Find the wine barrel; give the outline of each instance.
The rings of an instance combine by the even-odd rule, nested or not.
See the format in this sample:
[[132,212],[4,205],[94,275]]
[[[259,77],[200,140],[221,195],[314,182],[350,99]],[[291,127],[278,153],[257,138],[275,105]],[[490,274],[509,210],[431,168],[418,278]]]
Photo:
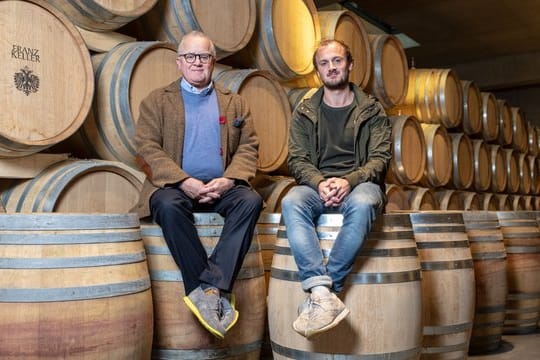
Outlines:
[[450,183],[451,187],[462,190],[468,189],[472,186],[474,179],[474,153],[472,141],[465,133],[449,133],[452,141],[452,151],[454,155],[452,159],[452,180]]
[[50,3],[65,14],[75,25],[87,30],[100,32],[114,30],[119,28],[138,18],[148,12],[159,0],[112,1],[106,0],[49,0]]
[[518,169],[519,173],[518,175],[520,180],[519,182],[518,191],[521,195],[525,195],[531,193],[532,182],[530,164],[528,157],[528,155],[524,153],[520,153],[518,156]]
[[406,192],[402,186],[394,184],[385,184],[386,188],[385,193],[386,193],[387,201],[385,207],[385,212],[388,213],[396,211],[410,210],[410,205],[408,196]]
[[463,115],[462,126],[463,132],[472,137],[475,136],[481,136],[482,132],[482,99],[480,89],[473,80],[461,80],[460,82],[462,86],[463,96]]
[[248,69],[234,69],[225,67],[217,64],[213,76],[215,82],[243,96],[249,106],[259,141],[259,155],[257,167],[259,171],[266,173],[272,173],[285,172],[288,149],[288,133],[291,116],[291,112],[287,95],[273,74],[267,71]]
[[459,79],[455,71],[451,69],[419,69],[415,68],[409,70],[409,82],[403,104],[392,109],[390,109],[390,113],[401,112],[407,114],[414,114],[421,122],[428,123],[440,124],[448,129],[457,129],[462,125],[463,109],[463,90]]
[[532,195],[536,195],[540,193],[540,158],[537,158],[539,157],[533,155],[529,155],[527,158],[528,163],[529,163],[531,182],[531,193]]
[[420,211],[424,211],[439,210],[440,206],[435,193],[432,188],[428,188],[413,186],[407,186],[403,188],[407,195],[410,206],[410,210]]
[[97,54],[92,57],[96,82],[96,92],[91,112],[81,128],[71,137],[56,147],[55,151],[69,152],[80,158],[95,158],[114,161],[119,161],[138,169],[135,159],[137,152],[134,140],[136,124],[139,114],[139,106],[142,100],[153,90],[168,84],[179,76],[176,60],[176,50],[172,44],[160,42],[125,42],[115,47],[105,54]]
[[409,73],[405,52],[403,47],[398,38],[393,35],[387,34],[370,34],[369,36],[372,58],[372,64],[370,76],[366,91],[376,97],[385,108],[392,108],[401,103],[405,98],[407,92]]
[[495,211],[499,210],[499,202],[495,194],[493,193],[481,193],[480,196],[481,206],[481,210],[491,211]]
[[499,109],[498,105],[497,100],[493,93],[489,92],[481,92],[482,102],[482,117],[483,127],[482,135],[483,139],[487,142],[493,142],[499,139],[500,126],[499,125],[500,117],[498,113]]
[[453,211],[435,212],[410,213],[415,240],[418,248],[422,272],[423,302],[423,331],[422,354],[421,359],[463,359],[467,357],[474,316],[475,300],[475,284],[473,260],[465,228],[462,212]]
[[442,187],[447,185],[452,176],[452,142],[450,137],[447,132],[446,128],[438,124],[421,124],[426,144],[426,164],[420,184],[426,187]]
[[536,324],[539,318],[540,310],[540,266],[540,231],[538,226],[536,213],[529,211],[501,211],[497,213],[503,236],[507,254],[508,269],[507,273],[508,279],[508,294],[506,302],[506,309],[503,334],[519,334],[532,333],[536,331]]
[[517,211],[521,211],[526,210],[526,206],[525,201],[523,196],[518,194],[510,194],[508,198],[511,204],[512,209],[510,210]]
[[507,256],[502,234],[496,211],[464,211],[463,217],[473,259],[476,288],[474,321],[469,348],[469,354],[485,354],[497,350],[501,344],[505,313],[505,303],[508,292],[507,277]]
[[498,193],[504,192],[507,186],[508,176],[505,161],[505,156],[501,146],[496,144],[488,145],[490,156],[491,180],[491,191]]
[[0,214],[0,322],[3,329],[0,350],[3,358],[18,358],[27,360],[71,358],[86,359],[113,359],[126,360],[150,358],[153,332],[153,312],[149,273],[138,220],[135,214],[71,214],[36,213],[32,214]]
[[511,107],[512,121],[512,130],[513,134],[512,141],[512,147],[516,150],[525,154],[528,150],[528,136],[526,123],[525,116],[520,107]]
[[528,144],[528,153],[535,156],[538,155],[539,151],[539,146],[538,139],[537,128],[529,122],[527,122]]
[[463,209],[468,211],[472,211],[481,210],[483,208],[480,196],[478,193],[470,191],[458,191],[459,194],[462,199],[463,203]]
[[[266,310],[265,299],[266,294],[263,264],[258,240],[254,237],[250,248],[244,260],[233,289],[236,300],[236,308],[240,314],[237,324],[229,331],[224,339],[219,341],[203,327],[181,300],[185,293],[182,275],[169,250],[159,226],[151,223],[141,223],[141,232],[148,259],[155,315],[152,359],[234,359],[259,360],[263,336]],[[216,213],[194,213],[194,219],[198,234],[209,256],[216,246],[224,223],[223,218]]]
[[[417,359],[421,349],[421,326],[422,316],[420,267],[408,214],[386,214],[380,216],[374,223],[362,249],[357,256],[350,273],[347,278],[342,300],[351,312],[338,326],[322,334],[318,335],[316,341],[310,341],[294,331],[291,325],[297,316],[297,308],[304,300],[306,295],[302,290],[298,270],[287,239],[287,229],[281,225],[277,236],[268,294],[268,312],[270,336],[275,360],[287,359],[336,358],[366,359],[383,358]],[[342,216],[338,214],[322,214],[317,223],[317,231],[324,254],[328,254],[342,224]]]
[[28,212],[95,213],[103,212],[128,213],[137,203],[144,179],[144,174],[122,163],[100,160],[83,160],[69,159],[51,165],[32,179],[11,181],[1,192],[0,197],[8,212]]
[[[223,61],[228,65],[239,68],[250,68],[270,71],[281,81],[287,81],[311,73],[314,69],[312,58],[314,50],[321,39],[320,26],[317,9],[313,0],[256,0],[257,18],[254,34],[246,47]],[[234,19],[239,18],[236,13]]]
[[246,0],[242,1],[232,0],[221,0],[218,8],[213,0],[182,1],[184,0],[162,0],[157,2],[156,6],[135,22],[137,38],[147,40],[158,40],[171,43],[177,47],[183,36],[193,31],[202,31],[211,39],[215,46],[217,59],[221,59],[245,48],[255,33],[257,18],[257,11],[256,0]]
[[[344,42],[350,49],[354,64],[349,76],[349,80],[362,88],[366,87],[370,77],[372,57],[368,35],[360,17],[350,10],[341,10],[337,11],[318,11],[318,16],[320,24],[321,39],[336,39]],[[320,87],[322,83],[316,71],[314,69],[311,73],[286,82],[286,86],[295,87]]]
[[[91,107],[94,90],[94,79],[90,55],[83,39],[74,25],[62,13],[45,1],[0,1],[0,24],[4,51],[0,57],[0,67],[2,71],[0,83],[3,90],[0,99],[0,157],[19,157],[33,154],[49,148],[72,135],[83,123]],[[24,22],[31,19],[31,24]]]
[[501,193],[503,194],[496,194],[499,203],[498,210],[501,211],[512,211],[513,209],[513,205],[511,201],[510,200],[509,194]]
[[515,193],[519,190],[520,184],[519,185],[520,180],[519,175],[519,163],[518,165],[519,152],[513,149],[503,149],[503,151],[505,162],[505,167],[507,175],[507,183],[506,192],[511,193]]
[[480,139],[473,140],[474,164],[474,177],[473,186],[476,191],[481,192],[487,191],[490,187],[492,182],[491,161],[491,154],[487,145],[485,141]]
[[414,116],[390,116],[392,127],[392,134],[393,154],[387,176],[387,182],[407,185],[416,183],[422,178],[426,164],[426,148],[424,136],[422,128],[420,124]]
[[504,99],[497,99],[499,119],[499,132],[498,143],[502,146],[511,146],[513,139],[512,116],[511,107],[509,103]]
[[460,194],[457,190],[447,189],[438,189],[434,191],[439,205],[439,210],[463,210],[464,208],[463,200]]

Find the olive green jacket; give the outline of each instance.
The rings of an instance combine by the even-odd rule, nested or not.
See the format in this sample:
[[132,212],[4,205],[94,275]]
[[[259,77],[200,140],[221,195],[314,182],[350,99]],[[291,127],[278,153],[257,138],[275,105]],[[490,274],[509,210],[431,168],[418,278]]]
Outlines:
[[[355,138],[354,148],[355,160],[355,169],[343,177],[348,181],[352,188],[363,182],[372,182],[380,185],[384,193],[384,182],[392,154],[392,131],[391,124],[383,108],[375,98],[366,94],[358,87],[351,83],[350,85],[355,95],[356,106],[351,115],[353,117]],[[308,99],[299,104],[293,113],[289,134],[289,143],[288,166],[290,174],[295,177],[297,184],[308,185],[317,190],[320,182],[324,181],[324,177],[318,167],[318,160],[320,156],[318,126],[321,115],[321,105],[323,97],[323,88],[321,88]]]
[[[136,127],[135,142],[138,154],[137,161],[146,176],[138,203],[132,211],[137,212],[141,218],[150,215],[149,200],[152,194],[159,188],[178,184],[190,176],[182,168],[183,149],[185,124],[184,105],[180,89],[180,79],[167,86],[153,91],[140,104],[140,115]],[[228,90],[214,83],[214,88],[217,93],[220,120],[220,126],[222,150],[223,176],[248,184],[255,175],[257,167],[259,142],[248,106],[244,99]]]

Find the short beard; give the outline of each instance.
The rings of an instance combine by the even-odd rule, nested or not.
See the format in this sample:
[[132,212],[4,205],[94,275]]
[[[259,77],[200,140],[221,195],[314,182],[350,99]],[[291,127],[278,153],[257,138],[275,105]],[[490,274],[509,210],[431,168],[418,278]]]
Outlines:
[[344,79],[336,83],[333,83],[323,82],[323,84],[327,89],[332,90],[342,90],[348,88],[349,84],[349,82],[347,78],[344,78]]

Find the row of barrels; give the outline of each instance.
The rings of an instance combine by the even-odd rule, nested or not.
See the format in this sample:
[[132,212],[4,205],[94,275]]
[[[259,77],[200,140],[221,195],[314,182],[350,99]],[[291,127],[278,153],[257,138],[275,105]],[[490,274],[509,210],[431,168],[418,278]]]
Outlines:
[[[367,356],[384,358],[425,359],[466,358],[468,353],[483,354],[500,349],[502,334],[522,334],[536,331],[539,308],[540,245],[539,212],[433,211],[384,214],[377,219],[347,281],[343,299],[352,314],[339,326],[319,337],[317,342],[308,341],[294,332],[290,324],[296,317],[296,307],[303,299],[298,272],[287,239],[287,231],[278,213],[261,214],[256,233],[234,289],[240,314],[239,322],[223,341],[218,341],[203,329],[182,303],[183,285],[182,277],[168,250],[158,225],[140,222],[133,214],[1,214],[0,277],[1,322],[5,341],[0,343],[0,354],[28,359],[46,357],[138,359],[192,358],[197,359],[259,359],[266,343],[270,345],[274,359],[306,358],[313,356]],[[196,213],[195,221],[199,235],[209,253],[215,248],[224,220],[216,213]],[[328,214],[318,219],[317,230],[325,254],[329,251],[341,225],[342,215]]]
[[537,155],[489,143],[482,139],[475,139],[462,132],[449,132],[443,125],[422,123],[413,115],[390,116],[392,124],[393,153],[386,182],[403,185],[414,185],[433,188],[439,187],[473,191],[518,194],[537,194],[540,190],[540,159]]

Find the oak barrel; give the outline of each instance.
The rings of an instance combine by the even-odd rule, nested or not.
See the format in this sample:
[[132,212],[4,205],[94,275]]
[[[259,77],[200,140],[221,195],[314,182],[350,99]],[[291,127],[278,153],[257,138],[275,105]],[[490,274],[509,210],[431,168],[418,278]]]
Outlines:
[[420,184],[427,187],[441,187],[446,186],[452,177],[452,141],[446,129],[442,125],[436,124],[421,124],[426,144],[426,164]]
[[470,245],[474,268],[476,289],[474,321],[469,348],[469,354],[483,354],[497,350],[501,344],[502,335],[505,313],[505,304],[508,291],[507,280],[507,268],[506,251],[496,211],[464,211],[463,216],[466,230]]
[[116,46],[105,54],[99,54],[92,57],[96,82],[96,91],[91,112],[81,128],[64,144],[59,145],[65,148],[75,156],[82,158],[97,158],[106,160],[119,161],[138,169],[135,159],[137,152],[134,138],[136,125],[139,115],[139,107],[142,100],[154,89],[167,85],[180,76],[176,62],[176,48],[169,43],[150,41],[124,43]]
[[408,210],[410,209],[410,205],[408,196],[406,192],[402,186],[395,184],[385,184],[386,189],[385,191],[387,199],[385,207],[385,211],[388,213],[396,211]]
[[493,142],[498,140],[500,129],[499,121],[500,121],[499,115],[498,113],[499,109],[498,105],[497,100],[493,93],[489,92],[481,92],[482,102],[482,120],[483,124],[482,129],[483,129],[482,134],[483,139],[487,142]]
[[463,132],[470,136],[481,136],[482,132],[482,101],[480,89],[474,81],[470,80],[459,80],[462,86],[463,96],[463,113],[462,126]]
[[404,189],[405,193],[407,194],[410,206],[410,210],[421,211],[440,210],[440,205],[434,190],[435,189],[415,186],[405,186]]
[[219,5],[213,0],[186,1],[182,0],[159,0],[155,7],[135,22],[137,38],[145,40],[158,40],[168,42],[177,46],[184,35],[196,30],[204,32],[214,43],[217,59],[221,59],[245,48],[255,33],[257,18],[256,0],[220,0]]
[[436,197],[439,204],[439,210],[463,210],[464,208],[463,200],[460,194],[457,190],[449,189],[436,189],[435,192]]
[[291,116],[289,101],[287,95],[276,78],[271,72],[252,69],[235,69],[226,67],[222,65],[216,65],[213,77],[215,82],[243,96],[248,104],[259,140],[259,147],[258,170],[265,173],[278,173],[281,168],[285,172],[288,150],[287,146],[288,140],[288,133]]
[[499,211],[497,214],[503,235],[507,254],[508,272],[508,295],[506,301],[506,309],[503,334],[522,334],[535,332],[540,310],[540,263],[540,232],[537,221],[537,214],[533,211]]
[[404,116],[390,116],[390,120],[392,124],[392,140],[393,148],[392,157],[389,170],[386,178],[388,183],[392,183],[408,185],[416,183],[422,178],[426,164],[426,147],[424,135],[421,125],[415,117],[403,115]]
[[516,150],[525,154],[528,150],[528,137],[526,121],[525,116],[521,108],[517,107],[511,107],[512,121],[512,129],[513,133],[512,140],[512,147]]
[[504,99],[497,99],[499,120],[499,132],[498,143],[502,146],[511,146],[513,139],[513,134],[512,113],[510,104]]
[[369,80],[366,91],[376,97],[385,108],[391,108],[400,104],[405,98],[407,91],[409,73],[405,51],[400,41],[394,35],[386,34],[368,34],[370,43],[372,58],[372,65]]
[[50,3],[65,14],[74,24],[84,29],[92,31],[101,32],[115,30],[138,18],[148,12],[159,0],[141,0],[121,1],[99,0],[49,0]]
[[475,285],[473,261],[464,223],[462,212],[456,211],[435,212],[431,211],[411,213],[410,217],[418,250],[422,271],[423,303],[423,338],[421,359],[462,359],[467,357],[474,316],[475,298]]
[[[362,249],[357,256],[351,272],[348,276],[342,298],[350,313],[338,326],[317,336],[316,341],[310,341],[295,332],[292,327],[292,322],[297,318],[297,306],[304,301],[306,294],[302,291],[298,271],[287,238],[287,230],[282,223],[278,231],[269,287],[268,300],[269,327],[274,359],[339,358],[381,358],[418,359],[421,348],[421,290],[420,267],[408,214],[386,214],[380,216],[375,222]],[[322,214],[317,223],[317,231],[323,253],[328,254],[339,231],[342,223],[342,216],[338,214]]]
[[500,145],[493,144],[488,146],[490,154],[491,183],[490,188],[492,192],[499,193],[504,192],[507,186],[508,174],[506,169],[505,158],[504,153]]
[[245,48],[225,60],[226,64],[239,68],[251,68],[270,71],[281,81],[287,81],[311,73],[314,69],[312,58],[314,50],[321,38],[320,31],[320,24],[316,7],[313,0],[256,0],[257,19],[254,34]]
[[0,1],[0,31],[3,43],[0,59],[2,95],[0,101],[0,157],[20,157],[39,152],[56,144],[72,135],[83,123],[90,109],[94,90],[94,79],[90,55],[83,39],[73,24],[59,11],[45,1],[34,0],[30,1]]
[[41,214],[0,214],[0,329],[2,336],[0,343],[1,358],[36,359],[120,359],[149,359],[152,345],[153,313],[150,280],[138,219],[135,214]]
[[[254,360],[259,358],[263,336],[266,310],[265,299],[266,294],[263,264],[259,243],[255,236],[241,268],[233,289],[236,300],[236,309],[240,312],[238,322],[227,334],[223,340],[217,339],[205,329],[182,301],[185,294],[182,275],[169,250],[160,227],[156,224],[143,222],[141,226],[142,237],[148,258],[155,315],[152,359],[239,359]],[[223,229],[224,219],[216,213],[194,213],[194,219],[198,234],[209,256],[215,247]]]
[[452,158],[452,179],[449,185],[454,188],[463,190],[468,189],[472,186],[474,179],[474,153],[473,144],[469,136],[463,133],[449,133],[452,141],[452,152],[454,155]]
[[122,163],[100,160],[83,160],[69,159],[51,165],[32,179],[24,180],[15,180],[2,187],[0,197],[8,212],[56,212],[67,213],[71,212],[84,213],[98,213],[102,212],[125,213],[129,212],[137,203],[144,179],[144,174]]
[[487,144],[484,140],[480,139],[476,139],[471,142],[473,142],[474,162],[474,175],[473,188],[478,192],[482,192],[487,191],[490,187],[492,182],[491,177],[492,177],[491,166],[491,154]]
[[422,122],[440,124],[449,129],[459,128],[462,124],[463,110],[463,91],[462,86],[456,72],[451,69],[425,69],[411,68],[409,71],[409,80],[405,98],[402,104],[391,110],[392,114],[400,111],[407,114],[413,114]]
[[[318,16],[320,24],[321,39],[334,39],[342,41],[349,47],[353,61],[353,67],[349,75],[349,80],[362,88],[367,86],[371,73],[371,66],[372,62],[370,45],[368,35],[360,17],[350,10],[340,10],[338,11],[318,11]],[[310,73],[287,82],[286,86],[297,87],[320,87],[322,83],[315,69]]]

